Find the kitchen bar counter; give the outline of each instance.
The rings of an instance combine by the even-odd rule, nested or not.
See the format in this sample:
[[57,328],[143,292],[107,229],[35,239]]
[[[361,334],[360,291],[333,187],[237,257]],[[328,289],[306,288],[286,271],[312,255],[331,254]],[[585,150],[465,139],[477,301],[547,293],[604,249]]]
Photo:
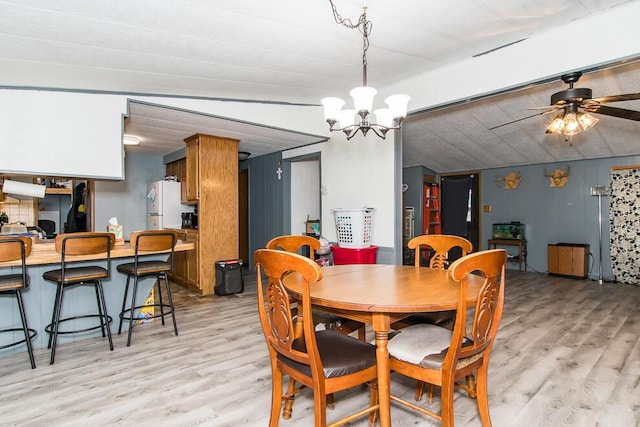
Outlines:
[[[59,264],[61,259],[60,254],[55,251],[55,242],[44,242],[40,241],[33,244],[31,255],[26,260],[27,266],[54,264]],[[128,241],[123,245],[115,245],[111,252],[111,258],[134,257],[134,250]],[[183,251],[193,250],[195,247],[194,243],[178,242],[174,250],[178,252]],[[86,260],[104,259],[104,255],[89,255],[76,257],[72,258],[79,261]],[[18,261],[0,263],[0,268],[8,266],[19,266],[22,262]]]
[[[46,348],[48,335],[43,329],[51,320],[56,290],[56,285],[42,279],[43,272],[60,268],[60,254],[57,253],[53,242],[34,244],[31,255],[27,259],[27,272],[30,278],[30,285],[23,293],[27,319],[30,328],[36,329],[38,334],[32,342],[35,349]],[[129,243],[122,245],[116,245],[111,252],[111,259],[110,279],[102,281],[108,313],[113,319],[111,326],[112,333],[117,333],[119,317],[124,291],[126,276],[116,271],[118,265],[133,260],[134,252]],[[94,286],[79,286],[68,290],[65,295],[62,311],[62,317],[93,312],[96,307]],[[0,301],[0,327],[20,326],[20,319],[14,298],[2,297]],[[146,298],[155,282],[152,278],[139,281],[139,299],[135,305],[143,305]],[[59,344],[85,339],[101,335],[99,330],[84,333],[59,336]],[[104,254],[91,256],[77,257],[78,263],[74,266],[91,265],[104,265]],[[19,273],[19,263],[0,263],[2,270],[1,274]],[[0,350],[0,357],[26,351],[26,346],[21,346]],[[194,244],[179,241],[175,248],[177,252],[194,250]],[[152,254],[146,259],[167,260],[166,251]],[[86,321],[86,319],[79,319],[75,321],[65,322],[65,330],[78,329],[76,322]],[[0,334],[0,345],[10,341],[12,334]],[[173,335],[173,329],[168,325],[166,333]],[[123,322],[123,330],[128,330],[128,322]],[[59,351],[58,357],[63,358],[65,351]]]

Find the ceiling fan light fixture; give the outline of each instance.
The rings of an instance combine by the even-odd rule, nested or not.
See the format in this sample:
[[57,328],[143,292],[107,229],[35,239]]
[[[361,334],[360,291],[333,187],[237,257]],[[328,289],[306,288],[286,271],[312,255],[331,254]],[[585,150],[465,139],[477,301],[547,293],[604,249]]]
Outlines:
[[572,136],[578,133],[582,130],[578,121],[576,114],[571,112],[565,115],[564,120],[564,125],[562,129],[562,133],[566,136]]
[[334,97],[323,98],[321,102],[324,107],[324,118],[329,123],[330,131],[343,131],[349,140],[360,130],[364,136],[371,130],[381,138],[385,139],[387,132],[392,129],[398,130],[407,113],[407,105],[410,99],[410,95],[400,94],[389,96],[385,100],[389,108],[384,111],[378,110],[378,114],[372,113],[373,101],[377,93],[376,89],[367,85],[367,60],[366,55],[369,44],[369,36],[372,25],[371,21],[367,21],[366,8],[355,24],[349,19],[343,19],[337,10],[332,0],[329,0],[332,8],[334,18],[336,23],[349,29],[357,29],[363,34],[363,53],[362,57],[363,73],[363,85],[350,90],[354,103],[354,109],[340,110],[345,104],[344,100]]
[[587,113],[584,113],[579,115],[578,119],[580,126],[583,131],[590,129],[596,125],[599,121],[599,119]]
[[557,115],[547,127],[546,129],[546,133],[554,133],[561,134],[564,126],[564,122],[563,120],[564,116],[564,112],[562,112]]

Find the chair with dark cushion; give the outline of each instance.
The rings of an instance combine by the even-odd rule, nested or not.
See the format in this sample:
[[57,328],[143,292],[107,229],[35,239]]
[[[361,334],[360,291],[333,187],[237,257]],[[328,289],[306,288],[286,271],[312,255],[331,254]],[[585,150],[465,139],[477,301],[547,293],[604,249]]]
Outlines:
[[[441,387],[441,413],[437,414],[425,408],[391,395],[392,400],[440,420],[444,427],[454,426],[454,386],[459,387],[468,393],[470,397],[477,399],[480,418],[484,427],[491,426],[487,390],[487,377],[490,353],[502,317],[504,298],[506,251],[502,249],[495,249],[471,254],[457,260],[450,267],[447,274],[460,284],[455,324],[453,330],[430,324],[418,324],[404,328],[389,340],[390,370],[410,377],[419,381]],[[479,293],[471,325],[471,333],[467,335],[467,277],[475,273],[486,279]],[[475,372],[477,379],[474,383],[461,384],[456,381],[472,376]]]
[[[0,296],[5,295],[15,295],[22,324],[20,328],[5,328],[0,330],[3,333],[11,333],[22,332],[24,338],[0,346],[0,350],[26,343],[28,353],[32,369],[36,368],[31,342],[32,339],[37,335],[37,331],[28,327],[22,295],[22,290],[27,289],[30,280],[27,273],[26,262],[26,258],[31,254],[32,242],[31,238],[20,236],[0,237],[0,262],[21,261],[20,265],[21,269],[19,273],[12,273],[0,276]],[[6,318],[12,318],[7,312],[3,317]]]
[[[316,331],[311,317],[303,314],[311,312],[310,287],[322,278],[322,270],[316,263],[300,255],[284,251],[261,249],[255,252],[254,260],[256,264],[259,317],[269,352],[272,371],[272,402],[269,426],[274,427],[278,425],[283,401],[291,403],[296,394],[307,387],[312,389],[314,398],[315,427],[326,426],[326,395],[367,383],[370,387],[370,401],[368,407],[331,424],[337,426],[368,414],[370,425],[374,424],[378,409],[376,377],[376,349],[373,345],[332,330]],[[300,318],[295,322],[291,310],[289,293],[282,281],[291,273],[299,274],[303,282]],[[299,388],[289,388],[283,397],[283,374],[303,385]]]
[[[45,272],[43,278],[57,285],[56,295],[53,310],[51,323],[46,326],[45,330],[49,335],[48,348],[51,348],[50,364],[54,364],[58,335],[80,333],[100,329],[103,337],[108,337],[110,351],[114,349],[110,329],[111,318],[108,314],[103,291],[102,281],[110,278],[111,252],[115,243],[115,237],[114,233],[98,232],[75,232],[56,235],[55,248],[57,252],[61,254],[61,268]],[[66,289],[86,284],[91,285],[95,288],[97,307],[97,313],[77,315],[62,317],[62,310],[63,298]],[[99,325],[83,325],[74,330],[60,330],[60,324],[84,318],[98,318]],[[86,260],[86,255],[99,256],[94,265],[70,266],[70,264],[76,261]],[[79,309],[75,305],[73,309]]]
[[[160,308],[160,314],[153,314],[151,318],[161,317],[162,325],[165,325],[165,315],[171,315],[175,334],[177,336],[178,332],[168,273],[173,271],[174,261],[174,249],[178,239],[178,232],[174,230],[147,230],[131,233],[130,240],[131,244],[134,248],[134,262],[117,265],[117,271],[127,275],[126,283],[119,323],[118,334],[122,332],[122,325],[124,320],[129,322],[127,346],[131,344],[132,331],[135,323],[135,312],[144,306],[136,303],[137,291],[139,280],[150,277],[156,279],[158,303],[150,304],[145,307]],[[167,252],[168,261],[150,260],[143,260],[146,255],[156,255],[162,251]],[[130,304],[127,308],[130,279],[134,278]],[[161,281],[164,281],[167,297],[167,303],[163,302]]]
[[[359,339],[366,340],[366,331],[363,323],[348,319],[320,310],[314,309],[313,312],[314,323],[317,327],[334,330],[344,334],[349,334],[357,330]],[[273,238],[266,245],[266,249],[281,249],[290,252],[299,252],[302,248],[307,247],[309,252],[309,258],[314,261],[315,252],[321,248],[321,244],[319,240],[311,236],[297,235],[285,235]]]

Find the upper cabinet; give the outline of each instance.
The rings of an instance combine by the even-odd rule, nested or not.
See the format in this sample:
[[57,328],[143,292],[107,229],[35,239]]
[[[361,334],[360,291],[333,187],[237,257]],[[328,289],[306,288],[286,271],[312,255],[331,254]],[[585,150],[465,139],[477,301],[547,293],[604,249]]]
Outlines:
[[166,166],[166,175],[169,176],[173,175],[177,177],[180,183],[181,193],[181,203],[186,204],[187,199],[186,194],[186,160],[187,159],[183,158],[176,161],[168,163]]
[[185,188],[185,198],[181,202],[188,204],[194,204],[198,203],[199,197],[199,183],[200,179],[199,160],[200,155],[199,151],[201,135],[197,134],[185,139],[186,147],[186,165]]

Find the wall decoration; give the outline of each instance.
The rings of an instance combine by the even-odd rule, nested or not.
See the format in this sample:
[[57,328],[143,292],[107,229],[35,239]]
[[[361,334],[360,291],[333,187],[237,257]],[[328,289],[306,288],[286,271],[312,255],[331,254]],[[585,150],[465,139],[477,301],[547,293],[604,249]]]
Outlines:
[[571,166],[567,165],[566,171],[560,168],[556,169],[550,174],[547,171],[545,166],[544,171],[544,176],[549,177],[550,181],[550,187],[561,187],[565,186],[568,181],[568,177],[570,174],[570,167]]
[[519,172],[515,173],[511,172],[504,177],[496,177],[496,184],[497,186],[506,190],[516,189],[520,185],[522,178]]
[[612,270],[615,280],[622,283],[640,285],[640,243],[638,239],[638,230],[640,230],[640,217],[637,213],[640,209],[640,165],[631,167],[619,168],[612,168],[611,172],[610,195],[610,253]]

